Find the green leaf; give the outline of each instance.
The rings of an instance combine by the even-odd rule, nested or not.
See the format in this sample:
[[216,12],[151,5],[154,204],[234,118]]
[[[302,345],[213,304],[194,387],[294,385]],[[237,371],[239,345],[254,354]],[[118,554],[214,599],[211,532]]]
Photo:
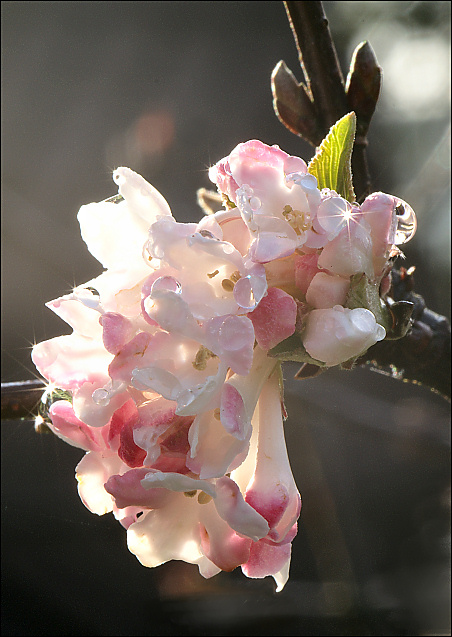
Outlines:
[[351,157],[353,148],[356,126],[356,114],[352,111],[340,119],[332,126],[328,134],[319,147],[308,167],[308,172],[316,177],[319,189],[328,188],[335,191],[350,202],[354,202],[356,199],[353,187],[351,167]]
[[391,314],[379,295],[379,285],[371,283],[365,274],[357,274],[351,278],[351,282],[350,289],[345,306],[350,309],[363,308],[370,310],[374,315],[377,322],[384,327],[387,333],[391,330],[393,321]]
[[324,368],[325,363],[312,358],[307,352],[303,345],[300,334],[296,331],[293,335],[282,341],[272,349],[268,351],[268,355],[282,361],[287,361],[307,363],[313,364]]

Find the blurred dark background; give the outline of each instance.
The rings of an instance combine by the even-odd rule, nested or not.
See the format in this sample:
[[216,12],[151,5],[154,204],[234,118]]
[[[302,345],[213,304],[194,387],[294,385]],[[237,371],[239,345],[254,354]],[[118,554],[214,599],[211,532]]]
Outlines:
[[[38,436],[29,422],[2,422],[2,624],[6,635],[450,635],[450,473],[449,404],[426,389],[365,369],[339,373],[335,369],[307,382],[291,381],[295,368],[286,367],[288,420],[286,426],[289,455],[304,503],[299,532],[293,546],[291,577],[284,591],[276,596],[272,580],[247,580],[239,570],[204,581],[193,567],[176,561],[152,570],[144,568],[127,550],[125,533],[111,515],[100,519],[88,512],[78,498],[73,468],[84,453],[51,436]],[[296,51],[282,2],[2,2],[2,381],[32,379],[35,373],[30,358],[30,345],[70,330],[43,305],[102,271],[80,238],[76,215],[80,205],[115,194],[111,171],[120,164],[132,167],[162,192],[179,222],[200,219],[195,190],[209,186],[207,168],[243,140],[256,138],[309,160],[314,150],[280,125],[272,109],[270,73],[280,58],[302,79]],[[324,2],[345,76],[354,46],[369,39],[384,72],[382,94],[369,132],[369,160],[374,188],[404,197],[418,214],[418,234],[406,248],[406,267],[416,265],[416,288],[434,311],[450,315],[450,2],[359,2]]]

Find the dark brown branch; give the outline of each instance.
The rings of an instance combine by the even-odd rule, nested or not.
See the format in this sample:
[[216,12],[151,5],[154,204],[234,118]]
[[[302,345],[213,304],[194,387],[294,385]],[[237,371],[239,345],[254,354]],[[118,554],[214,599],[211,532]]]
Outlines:
[[284,3],[297,48],[301,65],[304,73],[307,88],[315,107],[319,122],[325,132],[341,117],[347,113],[347,103],[345,93],[344,81],[326,17],[323,9],[322,2],[310,1],[288,1]]
[[392,271],[392,288],[390,293],[394,301],[407,301],[414,304],[411,330],[400,340],[383,340],[375,345],[358,361],[358,365],[368,365],[373,366],[380,370],[388,371],[398,378],[425,385],[450,400],[451,394],[451,329],[448,319],[428,309],[422,297],[414,292],[414,282],[412,270],[401,269]]
[[31,380],[27,381],[22,381],[1,383],[1,418],[6,420],[11,419],[33,419],[37,414],[37,406],[46,387],[44,381],[38,380]]
[[332,125],[344,115],[353,110],[357,117],[357,132],[352,160],[352,168],[357,199],[360,203],[370,192],[370,178],[367,165],[367,131],[378,99],[381,81],[381,71],[371,47],[367,42],[360,43],[354,52],[348,77],[345,85],[322,2],[289,0],[284,3],[297,48],[306,85],[298,82],[283,61],[279,62],[272,74],[272,89],[276,114],[280,120],[287,128],[313,145],[318,146]]

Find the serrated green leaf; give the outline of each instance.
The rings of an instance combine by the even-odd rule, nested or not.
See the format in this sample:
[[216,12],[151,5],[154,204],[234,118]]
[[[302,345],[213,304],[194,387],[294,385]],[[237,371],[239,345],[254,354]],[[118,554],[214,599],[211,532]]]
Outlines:
[[313,364],[324,368],[325,363],[312,358],[307,352],[303,345],[300,334],[296,331],[293,335],[282,341],[272,349],[268,351],[268,355],[281,361],[287,361],[307,363]]
[[351,282],[350,289],[345,306],[350,309],[363,308],[370,310],[374,315],[377,322],[384,327],[387,333],[392,329],[392,317],[388,309],[380,297],[379,292],[379,286],[370,282],[365,274],[357,274],[351,278]]
[[328,188],[335,191],[350,202],[356,201],[353,185],[351,167],[351,157],[353,148],[356,126],[356,114],[352,111],[340,119],[332,126],[328,134],[319,147],[314,157],[309,164],[308,172],[316,177],[319,189]]

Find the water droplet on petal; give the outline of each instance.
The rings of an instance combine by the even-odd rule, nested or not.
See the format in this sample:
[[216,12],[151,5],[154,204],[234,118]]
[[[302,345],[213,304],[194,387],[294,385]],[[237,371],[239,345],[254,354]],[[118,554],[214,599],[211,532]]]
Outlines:
[[236,283],[234,287],[233,294],[235,300],[239,306],[245,309],[252,310],[256,307],[257,303],[255,297],[251,281],[251,275],[246,275],[248,276],[243,277]]
[[213,233],[207,230],[204,229],[199,231],[199,233],[202,237],[207,238],[218,240],[217,237],[214,236]]
[[234,246],[232,244],[228,243],[225,242],[223,245],[223,249],[224,253],[228,255],[233,253],[235,250]]
[[92,393],[92,398],[95,403],[100,406],[106,406],[109,404],[110,400],[110,392],[104,388],[100,388],[96,390]]
[[178,280],[171,276],[162,276],[155,280],[151,288],[150,295],[156,291],[169,291],[177,294],[181,294],[182,290],[182,286]]
[[243,322],[240,317],[231,315],[226,318],[219,329],[219,336],[222,347],[226,350],[231,351],[236,351],[248,344],[249,338],[248,330],[243,329]]
[[255,212],[261,208],[261,201],[258,197],[254,196],[250,198],[249,204],[253,212]]
[[293,179],[294,183],[301,187],[305,192],[313,192],[317,190],[317,180],[315,176],[308,173],[298,173],[295,175],[293,175]]
[[395,245],[400,245],[409,241],[415,234],[417,227],[417,223],[416,216],[412,208],[405,202],[399,199],[395,210],[397,217],[397,227],[394,241]]

